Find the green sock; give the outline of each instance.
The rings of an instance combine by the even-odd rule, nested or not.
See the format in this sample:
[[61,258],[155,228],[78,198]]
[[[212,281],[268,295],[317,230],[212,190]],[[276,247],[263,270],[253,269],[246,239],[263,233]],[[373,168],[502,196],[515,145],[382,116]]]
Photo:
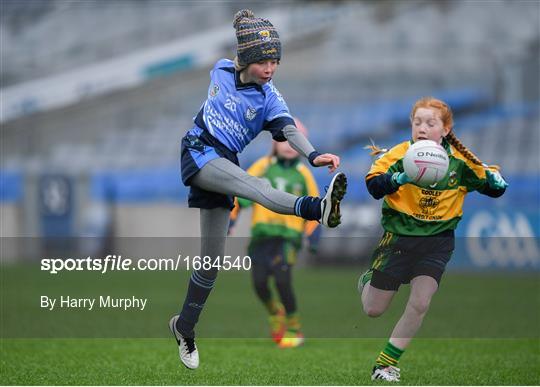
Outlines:
[[287,329],[294,332],[298,332],[300,330],[301,326],[299,317],[297,313],[293,313],[288,315],[287,316],[286,322],[287,326]]
[[265,303],[265,307],[266,307],[269,314],[272,315],[276,315],[281,310],[280,303],[275,301],[274,299],[270,299],[269,301]]
[[376,364],[382,366],[397,366],[400,358],[404,351],[404,350],[398,348],[389,342],[386,345],[382,352],[381,352],[376,360]]

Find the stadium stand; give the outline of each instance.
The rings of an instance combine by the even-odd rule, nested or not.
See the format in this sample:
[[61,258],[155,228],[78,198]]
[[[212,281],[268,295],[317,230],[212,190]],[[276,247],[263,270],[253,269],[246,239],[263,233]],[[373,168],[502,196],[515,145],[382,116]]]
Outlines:
[[[280,11],[297,25],[316,25],[329,15],[336,22],[294,40],[294,30],[284,48],[284,57],[275,81],[292,110],[309,128],[312,142],[322,150],[336,152],[342,156],[343,170],[349,173],[352,184],[347,197],[353,211],[360,211],[363,224],[352,221],[341,232],[347,235],[378,232],[376,213],[379,204],[369,198],[363,184],[363,177],[371,162],[369,155],[363,148],[371,139],[385,147],[405,140],[409,132],[408,116],[413,101],[424,95],[434,95],[446,100],[454,109],[457,135],[486,162],[500,164],[511,185],[519,188],[502,201],[504,206],[516,201],[524,205],[524,213],[537,211],[533,198],[538,199],[540,163],[537,155],[540,119],[537,69],[539,40],[536,17],[527,4],[517,7],[510,3],[500,3],[496,11],[473,2],[461,1],[428,6],[419,1],[387,2],[293,3]],[[178,171],[179,142],[205,97],[208,81],[208,66],[151,79],[131,89],[117,90],[62,108],[21,117],[3,124],[1,203],[27,203],[27,178],[53,171],[87,181],[82,206],[87,202],[105,202],[112,206],[169,202],[184,206],[187,190],[180,182]],[[190,38],[216,26],[231,29],[229,19],[239,5],[230,1],[221,7],[187,2],[180,7],[157,6],[152,1],[127,1],[80,7],[59,0],[49,2],[7,1],[2,13],[3,55],[10,58],[2,69],[2,87],[60,74],[91,64],[96,64],[183,38]],[[244,168],[270,149],[270,135],[262,135],[239,157]],[[328,178],[327,171],[319,169],[313,171],[321,189]],[[232,45],[228,51],[211,53],[215,58],[234,55]],[[258,1],[255,5],[256,12],[264,12],[266,4]],[[483,198],[471,196],[471,202],[481,207]],[[429,22],[413,24],[409,20],[425,20]]]

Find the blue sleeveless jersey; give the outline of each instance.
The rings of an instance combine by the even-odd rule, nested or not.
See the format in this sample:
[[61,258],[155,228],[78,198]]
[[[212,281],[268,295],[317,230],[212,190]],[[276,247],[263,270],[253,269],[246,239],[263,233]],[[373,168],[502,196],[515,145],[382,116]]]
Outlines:
[[263,130],[270,131],[274,139],[278,141],[285,141],[281,129],[287,125],[294,125],[294,121],[283,98],[271,81],[261,86],[256,84],[241,84],[237,73],[231,60],[221,59],[215,65],[210,74],[211,81],[208,91],[208,97],[202,106],[194,121],[197,126],[207,131],[215,138],[233,152],[240,152]]

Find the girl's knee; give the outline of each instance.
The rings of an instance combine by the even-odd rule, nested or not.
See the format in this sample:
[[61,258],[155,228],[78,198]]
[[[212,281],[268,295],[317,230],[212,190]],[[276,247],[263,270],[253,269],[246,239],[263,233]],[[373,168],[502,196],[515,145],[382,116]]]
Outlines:
[[375,318],[380,316],[385,312],[386,308],[380,306],[372,305],[365,303],[363,303],[363,310],[365,314],[369,317]]
[[424,315],[428,311],[430,304],[430,299],[426,298],[417,298],[409,300],[408,304],[411,309],[417,314],[420,315]]

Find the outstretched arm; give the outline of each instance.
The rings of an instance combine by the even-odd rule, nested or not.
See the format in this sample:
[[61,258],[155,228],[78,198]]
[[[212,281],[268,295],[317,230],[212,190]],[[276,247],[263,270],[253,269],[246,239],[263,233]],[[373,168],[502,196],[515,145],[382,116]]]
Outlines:
[[477,191],[483,194],[495,198],[502,196],[505,192],[508,184],[502,176],[498,171],[492,171],[488,169],[486,172],[486,182],[484,186]]
[[311,165],[318,167],[321,166],[328,166],[331,172],[335,171],[339,167],[340,161],[339,157],[329,153],[321,154],[315,150],[313,146],[301,132],[293,125],[288,125],[283,128],[282,133],[294,150],[308,159]]

